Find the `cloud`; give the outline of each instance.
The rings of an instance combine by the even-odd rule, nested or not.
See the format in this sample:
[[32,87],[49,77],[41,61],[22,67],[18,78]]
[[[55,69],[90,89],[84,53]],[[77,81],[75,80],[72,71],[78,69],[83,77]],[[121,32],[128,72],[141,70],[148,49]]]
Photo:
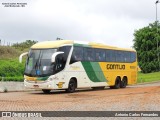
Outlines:
[[130,48],[132,46],[133,34],[135,29],[138,29],[147,25],[150,23],[155,21],[155,6],[154,1],[148,0],[140,0],[142,1],[134,0],[33,0],[2,0],[1,3],[5,2],[23,2],[27,3],[27,6],[23,8],[6,8],[0,4],[0,15],[2,16],[0,22],[0,39],[5,39],[6,41],[19,42],[29,39],[41,41],[48,40],[54,40],[58,37],[66,39],[101,42],[106,44],[111,45]]

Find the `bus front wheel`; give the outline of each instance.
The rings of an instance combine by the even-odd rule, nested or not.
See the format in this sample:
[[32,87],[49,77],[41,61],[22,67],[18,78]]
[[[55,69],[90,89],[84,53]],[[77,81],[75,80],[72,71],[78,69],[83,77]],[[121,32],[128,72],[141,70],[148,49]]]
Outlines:
[[66,92],[71,93],[75,92],[76,87],[76,83],[74,79],[71,79],[68,86],[68,89],[66,89]]

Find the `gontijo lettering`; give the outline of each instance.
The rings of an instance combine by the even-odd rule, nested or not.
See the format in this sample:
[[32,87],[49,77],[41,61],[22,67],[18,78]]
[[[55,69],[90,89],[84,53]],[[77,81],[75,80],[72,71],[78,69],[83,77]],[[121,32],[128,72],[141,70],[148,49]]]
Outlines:
[[109,69],[116,69],[125,70],[125,65],[115,64],[107,64],[106,68]]

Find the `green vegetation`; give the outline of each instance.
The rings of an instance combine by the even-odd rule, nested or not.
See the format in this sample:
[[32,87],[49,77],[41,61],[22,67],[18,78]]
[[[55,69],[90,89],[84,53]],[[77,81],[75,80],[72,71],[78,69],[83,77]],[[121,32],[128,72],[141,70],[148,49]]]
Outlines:
[[8,46],[0,46],[0,60],[7,60],[5,59],[9,60],[7,59],[13,59],[17,57],[19,56],[17,55],[20,55],[22,51],[20,51],[12,47]]
[[157,39],[159,44],[160,42],[160,23],[158,22],[156,22],[152,24],[149,24],[149,26],[143,28],[135,31],[134,36],[135,37],[133,41],[134,42],[134,46],[132,46],[136,49],[138,58],[139,65],[143,73],[148,73],[155,72],[159,71],[159,65],[158,58],[157,54],[160,53],[160,46],[158,50],[157,49]]
[[2,80],[2,76],[3,78],[4,76],[3,81],[22,81],[23,79],[24,66],[24,62],[23,64],[20,64],[18,61],[18,59],[15,59],[11,60],[0,60],[0,80]]
[[21,62],[20,64],[18,59],[20,54],[29,50],[30,47],[35,43],[37,42],[35,41],[27,40],[27,41],[22,43],[16,44],[15,44],[12,46],[0,46],[0,82],[1,80],[6,81],[23,81],[23,75],[25,63],[25,59],[21,65]]
[[16,43],[12,45],[13,47],[17,49],[22,51],[26,49],[28,49],[34,44],[38,42],[38,41],[31,40],[27,40],[24,42],[20,43]]
[[158,81],[159,80],[160,82],[160,72],[157,72],[145,74],[140,72],[138,74],[138,78],[137,83],[148,82]]

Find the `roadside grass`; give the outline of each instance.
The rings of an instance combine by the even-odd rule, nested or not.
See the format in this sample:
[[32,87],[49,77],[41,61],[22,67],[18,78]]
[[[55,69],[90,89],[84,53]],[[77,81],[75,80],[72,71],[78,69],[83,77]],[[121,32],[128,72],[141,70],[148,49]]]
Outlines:
[[26,55],[23,59],[23,62],[21,63],[19,63],[19,59],[17,58],[21,55],[20,54],[29,50],[29,47],[27,50],[27,48],[22,51],[23,50],[15,49],[14,47],[8,46],[0,46],[0,81],[23,81],[23,76],[25,63]]
[[3,82],[8,81],[12,81],[23,82],[24,80],[23,76],[10,77],[3,77],[3,79],[1,75],[0,77],[0,81]]
[[0,59],[4,59],[2,60],[6,59],[4,60],[12,59],[16,58],[20,53],[21,51],[18,50],[12,47],[8,46],[0,46]]
[[149,73],[145,74],[140,72],[138,72],[138,76],[137,83],[150,82],[156,81],[160,81],[160,72]]
[[7,46],[0,46],[0,60],[11,60],[19,57],[21,53],[27,52],[29,49],[30,48],[26,49],[28,48],[21,50],[13,48],[15,47]]
[[9,59],[7,60],[0,60],[0,81],[23,81],[24,66],[25,62],[23,60],[23,63],[19,63],[18,58],[10,60]]

